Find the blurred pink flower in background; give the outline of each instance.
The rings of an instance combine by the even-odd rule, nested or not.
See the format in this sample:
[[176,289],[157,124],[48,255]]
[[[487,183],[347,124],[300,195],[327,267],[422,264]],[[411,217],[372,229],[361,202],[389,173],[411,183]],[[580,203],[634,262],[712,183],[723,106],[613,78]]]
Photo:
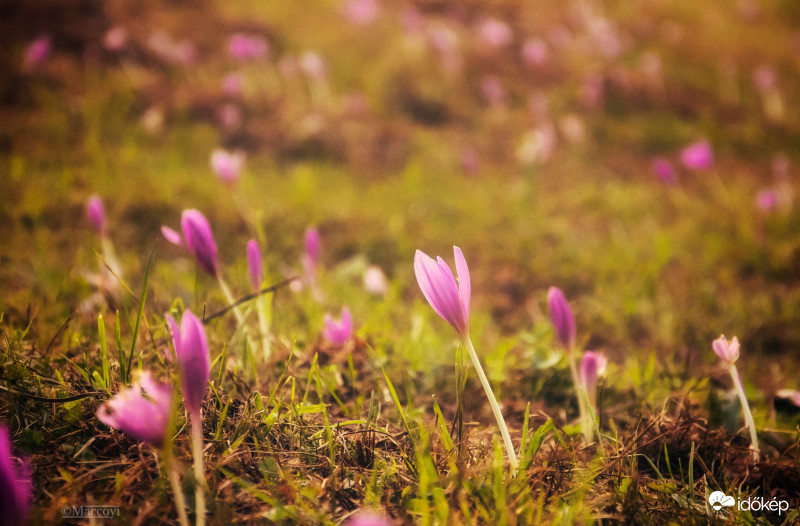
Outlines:
[[228,49],[231,56],[236,59],[242,61],[254,60],[264,58],[268,56],[270,51],[270,47],[266,39],[260,36],[242,33],[236,33],[229,38]]
[[431,48],[436,54],[442,67],[446,72],[451,74],[458,73],[462,68],[463,63],[459,48],[460,42],[458,34],[451,28],[446,25],[440,23],[428,26],[426,33],[429,44]]
[[238,73],[230,73],[223,78],[222,85],[223,92],[228,96],[233,97],[240,95],[242,92],[243,82],[242,75]]
[[465,175],[469,176],[473,176],[478,173],[480,166],[480,159],[477,151],[474,147],[466,146],[461,149],[460,158],[461,167]]
[[239,106],[231,102],[227,102],[220,106],[217,112],[217,117],[224,130],[231,131],[236,130],[242,126],[243,122],[243,117]]
[[714,158],[712,149],[710,144],[707,140],[703,139],[689,145],[684,148],[680,153],[681,162],[687,168],[695,170],[702,170],[711,168],[714,163]]
[[670,161],[665,158],[660,156],[653,159],[651,166],[653,172],[663,184],[673,184],[677,183],[677,175]]
[[229,184],[233,184],[237,182],[244,167],[246,158],[244,153],[240,151],[232,152],[218,148],[211,153],[210,163],[214,171],[222,182]]
[[120,51],[127,45],[128,37],[128,33],[124,26],[116,25],[106,31],[103,40],[103,44],[106,49],[110,51]]
[[103,203],[99,196],[93,195],[87,200],[87,216],[93,230],[102,237],[107,235],[104,206]]
[[371,510],[362,510],[349,518],[345,524],[345,526],[391,526],[392,522],[387,516]]
[[526,166],[545,163],[551,158],[555,148],[555,131],[552,124],[546,123],[533,130],[529,131],[523,135],[516,150],[516,157],[519,163]]
[[480,40],[483,44],[490,48],[496,49],[508,46],[513,39],[513,34],[511,28],[504,22],[495,18],[485,18],[477,25],[477,33]]
[[33,495],[32,474],[28,463],[14,458],[12,454],[12,446],[9,432],[4,424],[0,421],[0,510],[2,510],[2,517],[0,523],[5,526],[23,526],[28,524],[28,517]]
[[775,88],[777,76],[775,70],[771,65],[763,64],[754,69],[753,75],[753,80],[754,84],[759,91],[767,91]]
[[777,191],[773,189],[762,189],[756,195],[755,200],[756,208],[763,212],[772,212],[778,209],[779,205],[779,197]]
[[324,318],[325,328],[323,335],[329,342],[335,345],[342,345],[352,336],[352,319],[349,311],[346,307],[341,310],[341,316],[339,321],[335,321],[330,315],[326,314]]
[[380,266],[370,264],[364,273],[363,280],[364,288],[368,293],[379,296],[388,293],[389,285],[387,278]]
[[183,239],[180,233],[166,226],[162,225],[161,228],[161,232],[164,238],[169,242],[175,245],[183,247]]
[[380,8],[377,0],[346,0],[342,8],[342,12],[345,18],[351,23],[355,25],[365,25],[375,20],[379,14]]
[[263,279],[263,274],[262,259],[260,249],[257,240],[253,239],[250,239],[247,244],[247,250],[246,248],[249,275],[252,289],[255,293],[260,290]]
[[507,99],[505,89],[500,78],[495,75],[487,75],[481,78],[480,89],[481,95],[488,104],[496,107],[505,105]]
[[315,80],[321,80],[326,78],[327,69],[324,59],[319,54],[314,51],[306,51],[301,56],[298,62],[299,69],[309,78]]
[[172,404],[173,390],[172,385],[154,380],[149,373],[145,373],[129,388],[124,388],[114,397],[100,406],[97,411],[97,418],[103,423],[128,434],[138,441],[148,443],[156,447],[162,447],[165,438]]
[[548,60],[549,52],[546,42],[539,38],[534,37],[526,40],[521,49],[521,57],[524,65],[529,68],[534,68],[542,65]]
[[198,57],[198,52],[196,47],[192,41],[186,39],[176,42],[169,34],[162,30],[159,30],[152,33],[148,39],[147,44],[150,50],[165,62],[186,65],[194,63]]
[[25,52],[23,65],[25,69],[33,69],[40,65],[49,57],[52,50],[52,39],[50,35],[44,34],[32,41],[28,46]]
[[603,77],[596,73],[588,73],[583,79],[580,90],[580,98],[581,102],[585,107],[592,108],[598,107],[603,101],[605,89]]

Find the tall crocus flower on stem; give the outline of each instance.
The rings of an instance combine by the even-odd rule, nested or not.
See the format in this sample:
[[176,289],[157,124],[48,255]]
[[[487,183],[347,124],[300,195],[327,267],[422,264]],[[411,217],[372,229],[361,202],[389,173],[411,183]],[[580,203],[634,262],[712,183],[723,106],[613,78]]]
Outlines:
[[548,294],[548,302],[552,321],[559,341],[566,352],[568,362],[575,391],[583,434],[586,440],[592,440],[591,424],[582,393],[582,384],[575,361],[574,349],[576,342],[576,330],[575,321],[570,307],[562,291],[556,287],[550,287]]
[[193,255],[201,268],[213,277],[218,277],[219,271],[218,265],[217,248],[209,222],[202,213],[194,209],[186,209],[182,214],[181,223],[181,227],[186,246]]
[[0,509],[2,513],[0,524],[11,526],[24,526],[27,522],[27,518],[32,498],[33,485],[32,487],[30,468],[27,463],[22,462],[18,464],[12,456],[12,447],[8,429],[0,422]]
[[[136,440],[150,444],[158,448],[164,447],[172,409],[173,389],[171,385],[154,380],[149,373],[144,373],[132,387],[120,391],[115,397],[101,405],[97,412],[97,417],[102,423],[131,435]],[[188,526],[185,502],[176,469],[172,466],[170,451],[164,450],[165,467],[175,498],[181,526]]]
[[741,377],[735,364],[739,357],[740,345],[737,337],[733,337],[730,342],[722,335],[712,342],[712,349],[722,361],[727,366],[737,393],[744,415],[745,423],[749,429],[751,441],[751,447],[755,461],[759,461],[760,457],[760,453],[757,434],[755,425],[746,395]]
[[[256,301],[256,307],[262,340],[262,348],[265,359],[269,359],[271,352],[270,339],[270,322],[271,306],[268,295],[262,295]],[[258,243],[255,239],[250,239],[247,244],[247,256],[249,276],[253,292],[257,293],[260,289],[263,281],[263,272],[261,252]]]
[[210,354],[203,323],[188,310],[183,313],[179,333],[173,333],[173,341],[180,370],[181,386],[186,407],[189,413],[191,421],[192,447],[194,463],[196,514],[196,525],[201,526],[205,524],[205,501],[204,484],[205,478],[203,464],[202,407],[202,401],[207,390],[210,374]]
[[437,314],[450,324],[455,330],[461,341],[466,347],[488,399],[502,436],[510,463],[515,467],[518,462],[508,430],[496,399],[476,353],[469,334],[469,315],[471,292],[471,285],[468,266],[460,248],[454,246],[455,265],[458,278],[457,282],[450,268],[440,256],[435,260],[418,250],[415,255],[414,268],[417,281],[426,299]]

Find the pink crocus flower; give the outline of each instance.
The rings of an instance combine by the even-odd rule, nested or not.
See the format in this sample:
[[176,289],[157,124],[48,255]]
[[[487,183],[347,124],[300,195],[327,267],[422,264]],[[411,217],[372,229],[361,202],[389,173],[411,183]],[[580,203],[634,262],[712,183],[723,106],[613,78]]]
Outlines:
[[731,366],[739,359],[740,345],[737,337],[735,337],[729,342],[722,334],[720,337],[712,342],[712,348],[719,358]]
[[513,36],[511,28],[504,22],[495,18],[487,18],[480,22],[477,29],[478,35],[482,42],[488,47],[498,49],[506,46],[511,43]]
[[703,170],[711,168],[714,163],[714,158],[710,143],[706,140],[700,140],[685,147],[680,153],[681,161],[687,168],[695,170]]
[[102,201],[98,195],[92,195],[87,202],[87,216],[93,230],[102,237],[105,237],[107,233],[106,226],[104,206]]
[[11,526],[23,526],[28,523],[28,515],[32,499],[33,488],[30,468],[27,462],[17,461],[12,455],[12,446],[8,429],[0,422],[0,509],[2,513],[1,524]]
[[239,151],[233,152],[218,148],[211,153],[210,163],[213,169],[221,181],[227,184],[233,184],[237,182],[243,169],[245,162],[245,154]]
[[173,343],[180,369],[181,385],[186,406],[192,418],[200,419],[202,402],[208,385],[210,374],[210,353],[203,324],[191,311],[187,310],[183,314],[179,333],[177,329],[177,323],[173,320],[169,322],[172,331]]
[[251,285],[254,292],[256,292],[260,290],[263,279],[262,257],[258,243],[255,239],[250,239],[247,244],[247,254],[248,268]]
[[157,447],[162,447],[165,438],[171,407],[173,390],[171,385],[154,380],[149,373],[145,373],[129,388],[122,389],[116,396],[99,407],[97,413],[97,417],[102,423],[125,432],[138,441],[145,442]]
[[580,378],[583,385],[590,398],[593,399],[597,384],[598,378],[604,374],[607,366],[607,359],[604,354],[594,351],[586,351],[582,358],[580,366]]
[[377,18],[380,9],[377,0],[347,0],[343,7],[343,15],[352,25],[364,25],[368,24]]
[[418,249],[415,254],[414,267],[416,278],[424,296],[436,313],[451,325],[462,339],[467,339],[469,334],[469,316],[471,289],[469,270],[460,247],[454,246],[455,265],[458,278],[458,283],[450,268],[440,256],[434,260]]
[[325,328],[323,335],[329,342],[335,345],[342,345],[352,336],[352,319],[349,311],[346,307],[341,310],[341,316],[339,321],[335,321],[330,315],[326,314],[324,318]]
[[364,289],[371,294],[376,295],[384,295],[389,291],[389,286],[387,278],[381,267],[374,265],[370,265],[366,270],[363,277]]
[[662,183],[670,185],[677,183],[677,175],[671,163],[665,157],[655,157],[652,162],[652,169],[655,174]]
[[570,307],[561,290],[556,287],[551,287],[548,291],[548,302],[552,321],[555,328],[559,340],[564,348],[569,351],[575,346],[576,338],[576,330],[575,321]]
[[387,516],[371,510],[363,510],[350,517],[345,524],[347,526],[391,526],[392,522]]
[[37,38],[29,44],[24,56],[24,65],[26,69],[31,69],[37,67],[47,59],[51,53],[52,43],[52,39],[50,35],[45,34]]
[[218,277],[218,268],[217,249],[210,226],[205,216],[197,210],[193,209],[187,209],[182,213],[181,226],[186,246],[190,252],[194,255],[199,266],[213,277]]

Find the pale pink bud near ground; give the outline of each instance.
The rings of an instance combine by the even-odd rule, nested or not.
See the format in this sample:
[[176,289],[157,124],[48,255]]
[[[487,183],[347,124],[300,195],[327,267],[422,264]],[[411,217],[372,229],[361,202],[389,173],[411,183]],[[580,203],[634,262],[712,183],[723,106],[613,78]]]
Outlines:
[[597,386],[598,378],[604,374],[607,366],[607,358],[601,353],[594,351],[586,351],[582,358],[580,366],[580,377],[585,389],[589,393],[591,398]]
[[9,430],[0,422],[0,509],[2,513],[0,524],[10,526],[23,526],[28,523],[28,515],[32,500],[33,489],[31,471],[27,462],[19,461],[12,456],[12,447]]
[[101,405],[97,412],[97,417],[102,423],[125,432],[140,442],[145,442],[157,447],[162,447],[165,438],[172,402],[172,385],[154,380],[149,373],[145,373],[129,388],[122,389],[115,397]]
[[175,245],[179,246],[183,246],[183,239],[180,233],[169,227],[162,225],[161,230],[162,236],[169,242]]
[[352,319],[349,311],[346,307],[341,310],[341,316],[339,321],[334,320],[330,315],[326,314],[324,318],[325,328],[323,335],[329,342],[335,345],[341,345],[351,338],[352,332]]
[[469,332],[469,317],[471,286],[468,267],[460,248],[453,246],[456,270],[458,278],[458,283],[450,268],[440,256],[434,260],[417,249],[415,256],[414,267],[416,278],[424,296],[436,313],[451,325],[462,338],[467,339]]

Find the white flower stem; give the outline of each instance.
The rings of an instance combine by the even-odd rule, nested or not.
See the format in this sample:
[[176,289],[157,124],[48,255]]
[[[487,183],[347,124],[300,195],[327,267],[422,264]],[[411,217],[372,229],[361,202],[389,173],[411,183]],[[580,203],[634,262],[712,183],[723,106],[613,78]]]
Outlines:
[[262,349],[265,361],[269,360],[271,354],[270,337],[270,333],[268,311],[271,307],[268,303],[268,295],[263,295],[256,300],[257,302],[256,306],[260,331],[262,339]]
[[465,335],[463,341],[466,347],[488,399],[499,428],[507,453],[512,469],[516,469],[518,462],[516,454],[504,419],[491,387],[481,365],[469,335]]
[[584,389],[579,377],[572,350],[567,351],[568,361],[572,378],[578,407],[582,433],[586,441],[591,441],[593,438],[592,424],[590,415],[585,406],[585,402],[582,393]]
[[755,424],[752,415],[749,405],[739,373],[735,364],[730,364],[729,369],[744,415],[745,423],[749,429],[754,460],[757,462],[760,460],[760,452]]
[[192,446],[195,485],[196,526],[205,526],[205,493],[204,489],[205,483],[205,478],[203,462],[203,450],[202,421],[199,416],[191,415],[191,424]]
[[175,497],[175,503],[179,517],[179,522],[181,526],[189,526],[189,522],[187,513],[185,500],[178,476],[177,470],[171,461],[166,467],[166,468],[169,481],[172,491]]
[[234,313],[240,326],[244,326],[245,322],[243,315],[241,311],[238,306],[234,306],[236,300],[233,295],[228,286],[222,277],[217,275],[218,282],[228,302],[233,308]]

